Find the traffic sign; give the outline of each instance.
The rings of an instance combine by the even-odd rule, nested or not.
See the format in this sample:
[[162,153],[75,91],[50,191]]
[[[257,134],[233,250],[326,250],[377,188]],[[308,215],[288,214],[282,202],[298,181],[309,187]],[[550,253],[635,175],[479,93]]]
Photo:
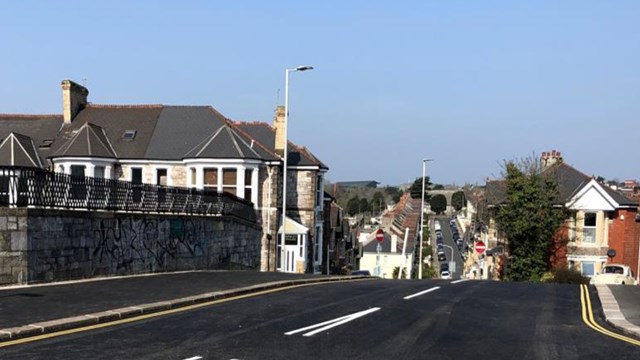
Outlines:
[[376,239],[378,242],[382,242],[384,239],[384,231],[382,229],[378,229],[376,233]]
[[481,254],[485,251],[486,247],[484,242],[480,241],[476,242],[474,247],[476,252],[480,254]]

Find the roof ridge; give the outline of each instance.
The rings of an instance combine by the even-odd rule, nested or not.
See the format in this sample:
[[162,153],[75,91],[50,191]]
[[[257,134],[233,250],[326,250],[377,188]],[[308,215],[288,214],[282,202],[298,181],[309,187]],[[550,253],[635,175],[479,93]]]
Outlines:
[[139,109],[158,108],[162,108],[166,106],[162,104],[99,104],[89,103],[85,108],[96,108],[119,109]]
[[37,119],[54,118],[58,118],[62,119],[63,115],[59,114],[16,114],[4,113],[0,113],[0,119],[5,118],[22,118],[30,120],[31,119]]

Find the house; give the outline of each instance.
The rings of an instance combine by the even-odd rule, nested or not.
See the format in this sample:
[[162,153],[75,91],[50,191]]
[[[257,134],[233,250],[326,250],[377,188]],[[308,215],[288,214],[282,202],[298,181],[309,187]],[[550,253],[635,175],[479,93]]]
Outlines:
[[[360,269],[369,271],[372,275],[387,279],[393,278],[394,269],[398,268],[407,269],[403,271],[406,274],[407,278],[411,278],[412,266],[414,259],[413,248],[404,248],[403,254],[403,242],[399,240],[398,234],[391,234],[385,231],[383,241],[379,242],[376,239],[376,232],[372,232],[368,234],[362,233],[360,241],[363,253],[360,263]],[[380,247],[380,251],[378,253],[378,247]]]
[[[284,106],[278,106],[272,125],[261,122],[233,122],[210,106],[130,105],[101,105],[88,102],[89,89],[69,80],[62,81],[63,115],[0,115],[0,165],[36,167],[77,176],[125,180],[137,184],[148,184],[209,190],[229,193],[252,202],[263,227],[261,265],[263,271],[318,272],[322,269],[323,249],[323,176],[329,169],[307,149],[285,141]],[[286,240],[273,235],[282,233],[282,162],[285,146],[288,150],[287,179],[287,209]],[[280,257],[280,253],[291,254],[291,258]]]
[[[390,278],[395,267],[407,268],[406,273],[409,279],[418,262],[418,232],[419,228],[421,199],[413,199],[408,192],[403,195],[398,203],[392,210],[385,212],[382,217],[381,223],[385,233],[384,239],[381,243],[381,271],[378,275],[385,278]],[[377,252],[377,243],[375,239],[375,232],[368,234],[362,234],[360,240],[363,250],[359,268],[369,270],[373,275],[376,266]]]
[[[636,220],[638,213],[638,203],[634,200],[586,175],[564,162],[560,151],[542,152],[541,160],[542,176],[553,178],[558,185],[559,193],[555,201],[557,206],[567,208],[568,216],[563,225],[557,232],[554,240],[550,239],[553,251],[549,260],[552,267],[576,269],[586,276],[593,276],[609,261],[626,264],[633,269],[638,269],[638,257],[640,237],[640,225]],[[495,208],[504,203],[506,196],[506,184],[502,179],[486,182],[485,197],[488,216],[487,248],[502,247],[509,242],[500,231],[495,221]]]

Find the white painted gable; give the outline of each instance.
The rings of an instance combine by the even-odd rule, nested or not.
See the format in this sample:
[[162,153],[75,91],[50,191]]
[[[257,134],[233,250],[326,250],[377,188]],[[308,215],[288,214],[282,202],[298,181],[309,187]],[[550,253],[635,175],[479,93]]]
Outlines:
[[[289,234],[305,234],[310,231],[309,230],[308,228],[288,217],[286,217],[286,233]],[[282,233],[282,226],[280,226],[279,230],[278,228],[278,233]]]
[[601,185],[597,183],[598,182],[593,179],[583,187],[566,205],[569,208],[575,210],[595,211],[597,210],[612,211],[619,207],[619,204],[612,199],[604,190]]

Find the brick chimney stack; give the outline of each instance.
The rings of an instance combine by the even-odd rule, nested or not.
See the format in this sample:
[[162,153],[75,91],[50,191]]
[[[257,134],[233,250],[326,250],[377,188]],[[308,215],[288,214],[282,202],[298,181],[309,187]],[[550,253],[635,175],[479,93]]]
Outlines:
[[86,106],[88,102],[87,100],[89,92],[87,88],[72,81],[68,80],[63,80],[61,84],[63,96],[63,117],[65,125],[69,125],[78,113]]
[[285,147],[285,125],[286,127],[285,118],[285,110],[284,106],[277,106],[276,112],[274,117],[273,126],[275,130],[275,151],[277,155],[283,156]]
[[541,164],[543,169],[544,169],[553,165],[554,164],[563,162],[563,158],[560,152],[556,151],[557,150],[553,150],[550,152],[543,152],[541,156]]

